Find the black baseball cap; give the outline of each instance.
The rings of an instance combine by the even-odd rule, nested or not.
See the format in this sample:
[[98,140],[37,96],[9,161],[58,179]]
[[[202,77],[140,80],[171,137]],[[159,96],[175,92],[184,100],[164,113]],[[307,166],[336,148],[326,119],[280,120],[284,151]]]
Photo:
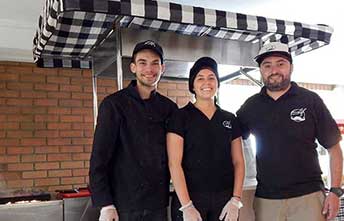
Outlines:
[[142,50],[147,49],[154,51],[157,55],[158,54],[161,60],[161,63],[164,63],[164,58],[163,51],[160,45],[157,43],[151,40],[147,40],[142,42],[137,43],[133,51],[132,56],[132,62],[134,62],[134,58],[136,54]]

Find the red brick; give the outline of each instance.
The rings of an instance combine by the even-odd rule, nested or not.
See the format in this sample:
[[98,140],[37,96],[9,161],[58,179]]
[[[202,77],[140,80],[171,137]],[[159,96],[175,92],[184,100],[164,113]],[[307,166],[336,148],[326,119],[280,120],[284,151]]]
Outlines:
[[33,164],[31,163],[14,163],[12,164],[8,164],[8,171],[32,171],[33,169]]
[[76,153],[78,154],[73,154],[73,158],[71,159],[76,160],[90,160],[90,153]]
[[91,161],[85,161],[85,165],[84,168],[89,168],[90,164],[89,166],[90,162]]
[[38,138],[41,137],[46,137],[50,138],[52,137],[54,138],[59,137],[59,131],[57,130],[38,130],[34,131],[34,136]]
[[21,145],[28,146],[39,146],[46,145],[46,139],[44,138],[25,138],[21,139]]
[[54,107],[52,107],[54,108],[50,107],[48,109],[48,113],[51,114],[71,114],[71,108]]
[[82,146],[71,145],[67,146],[61,146],[60,148],[60,152],[63,153],[77,153],[82,152],[84,151],[84,147]]
[[0,89],[5,89],[6,87],[6,83],[4,82],[0,82]]
[[49,186],[48,189],[49,192],[55,192],[57,190],[68,190],[73,189],[73,186],[71,185],[59,185],[55,186]]
[[47,93],[45,92],[29,91],[21,91],[20,96],[20,97],[25,98],[45,98],[47,97]]
[[47,76],[47,83],[61,84],[65,84],[69,85],[70,83],[70,79],[69,77],[65,77],[59,76],[58,77],[52,76]]
[[[93,87],[91,86],[84,86],[82,91],[88,93],[92,93],[93,91]],[[105,88],[101,87],[98,87],[97,89],[97,93],[103,92],[104,93],[105,92]]]
[[33,69],[33,73],[48,75],[52,75],[51,76],[57,75],[58,71],[58,69],[56,68],[44,68],[34,67]]
[[60,91],[65,92],[81,92],[82,90],[82,86],[78,85],[60,85]]
[[35,99],[34,101],[34,105],[39,106],[57,106],[58,103],[57,100],[49,99]]
[[70,161],[72,158],[71,154],[64,153],[60,153],[58,154],[48,154],[48,161]]
[[24,162],[46,162],[46,155],[44,154],[36,154],[32,155],[22,155],[21,157],[21,161]]
[[39,130],[46,129],[46,123],[44,122],[39,122],[35,123],[29,122],[23,122],[21,123],[20,124],[20,128],[24,130]]
[[81,130],[63,130],[65,131],[60,131],[60,136],[63,137],[83,137],[83,131]]
[[11,98],[15,97],[19,97],[19,91],[9,90],[2,90],[0,96],[2,97]]
[[70,99],[72,97],[70,92],[48,92],[48,98],[59,98]]
[[92,150],[92,145],[85,145],[84,148],[84,152],[86,153],[90,153]]
[[92,85],[92,81],[91,78],[78,78],[72,77],[71,80],[71,84],[74,85]]
[[59,100],[59,105],[63,107],[82,107],[82,102],[81,100],[71,99],[61,99],[63,100]]
[[20,113],[20,107],[16,107],[12,106],[13,107],[7,106],[5,106],[1,107],[0,105],[0,113],[3,114],[15,114]]
[[7,153],[10,154],[32,154],[33,152],[33,148],[31,147],[8,147],[7,149]]
[[84,122],[91,123],[95,122],[94,121],[94,119],[93,115],[91,116],[84,116]]
[[33,102],[33,100],[31,99],[19,99],[9,98],[6,103],[7,105],[20,106],[32,106]]
[[22,74],[22,73],[26,74],[28,73],[32,73],[32,67],[19,65],[15,65],[17,66],[8,66],[7,71],[9,73]]
[[22,107],[21,109],[21,113],[24,114],[43,114],[47,113],[47,108],[45,107],[40,107],[35,106],[31,107]]
[[6,133],[5,131],[0,130],[0,138],[4,138],[5,137]]
[[34,82],[45,83],[46,80],[44,75],[32,74],[21,74],[20,77],[20,81],[23,82]]
[[33,88],[33,83],[23,83],[13,82],[9,82],[7,83],[7,87],[8,89],[19,90],[32,90]]
[[35,115],[34,121],[37,122],[57,122],[59,120],[59,116],[55,115]]
[[72,108],[72,114],[75,115],[89,115],[93,116],[93,109],[87,108]]
[[187,91],[189,90],[188,83],[177,83],[177,89],[179,89]]
[[105,86],[115,88],[117,89],[117,81],[116,79],[102,78],[98,78],[97,80],[97,84],[102,87],[107,87]]
[[60,167],[58,162],[44,162],[42,163],[35,163],[35,170],[44,170],[59,169]]
[[35,153],[58,153],[59,151],[59,147],[57,146],[45,146],[43,147],[35,147]]
[[88,138],[72,138],[72,144],[77,145],[83,145],[92,144],[93,140],[94,139]]
[[33,132],[31,131],[14,130],[12,131],[13,130],[8,130],[7,133],[7,137],[10,138],[24,138],[31,137],[33,136]]
[[33,186],[33,180],[10,180],[12,181],[7,181],[7,188],[16,188],[31,187]]
[[[5,147],[1,147],[0,145],[0,154],[5,154],[6,152],[6,148]],[[82,151],[81,150],[81,152],[82,152]]]
[[177,87],[176,83],[162,82],[160,82],[158,86],[158,90],[163,89],[176,89]]
[[35,179],[34,182],[35,183],[34,186],[44,186],[59,185],[60,183],[60,179],[58,178],[44,178],[40,179]]
[[169,98],[171,96],[181,97],[190,95],[189,94],[189,93],[185,91],[181,90],[168,90],[168,94]]
[[94,132],[93,130],[84,130],[84,137],[91,138],[93,138]]
[[4,155],[0,156],[0,162],[3,163],[18,163],[20,162],[20,158],[19,155],[12,156],[8,155]]
[[50,129],[61,129],[59,130],[71,129],[72,126],[71,123],[48,123],[47,128]]
[[19,77],[19,74],[13,73],[1,73],[0,76],[0,81],[18,81]]
[[1,128],[7,130],[11,129],[16,130],[14,129],[19,129],[19,122],[4,122],[2,123],[1,124]]
[[72,92],[72,99],[81,99],[88,100],[92,99],[92,94],[90,93],[78,93],[74,92],[73,94]]
[[1,172],[0,181],[3,180],[19,180],[21,177],[21,173],[19,172],[3,172],[2,174]]
[[24,179],[27,178],[42,178],[47,177],[47,171],[26,171],[28,172],[23,172],[22,176]]
[[24,115],[7,115],[7,120],[10,122],[32,122],[33,120],[33,115],[29,115],[28,114]]
[[78,184],[85,183],[85,178],[83,177],[71,177],[69,178],[61,178],[61,184]]
[[83,69],[82,70],[82,76],[86,78],[91,78],[92,76],[92,71],[91,70]]
[[83,107],[86,107],[93,108],[93,101],[91,100],[83,100]]
[[78,69],[60,69],[58,72],[59,76],[74,77],[82,77],[82,70]]
[[105,92],[107,95],[112,94],[116,92],[117,92],[117,88],[111,87],[106,87],[105,90]]
[[64,115],[60,117],[61,122],[81,122],[83,121],[83,117],[79,115]]
[[84,168],[84,162],[82,161],[71,161],[67,162],[61,162],[61,168],[66,169],[80,168]]
[[68,177],[72,176],[72,170],[52,170],[48,171],[48,177]]
[[19,138],[17,139],[10,139],[6,138],[4,139],[0,139],[0,146],[15,146],[19,144]]
[[73,169],[73,176],[77,177],[78,176],[87,176],[89,173],[89,169]]
[[35,84],[34,87],[35,90],[46,91],[58,91],[58,85],[56,84]]
[[71,144],[71,139],[69,138],[51,138],[49,139],[48,140],[48,145],[67,145]]

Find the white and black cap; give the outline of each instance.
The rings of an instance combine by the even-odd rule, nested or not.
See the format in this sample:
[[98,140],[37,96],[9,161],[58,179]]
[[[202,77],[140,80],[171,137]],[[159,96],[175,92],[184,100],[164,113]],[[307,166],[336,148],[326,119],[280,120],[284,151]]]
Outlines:
[[261,50],[260,48],[258,55],[253,59],[259,64],[257,65],[260,65],[262,61],[266,58],[270,56],[278,56],[282,57],[286,59],[292,64],[292,57],[289,51],[289,49],[288,45],[280,42],[272,42],[262,46]]
[[136,54],[142,50],[147,49],[154,51],[158,56],[159,54],[160,60],[161,58],[161,63],[164,63],[164,55],[162,47],[156,42],[155,42],[151,40],[147,40],[142,42],[137,43],[133,51],[132,56],[132,63],[134,60],[134,58]]

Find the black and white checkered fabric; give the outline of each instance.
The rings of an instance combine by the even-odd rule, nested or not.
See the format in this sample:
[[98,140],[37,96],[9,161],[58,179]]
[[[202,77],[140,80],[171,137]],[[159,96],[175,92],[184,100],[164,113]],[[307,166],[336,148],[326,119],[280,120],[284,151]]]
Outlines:
[[329,44],[333,29],[325,25],[310,25],[301,23],[242,14],[202,8],[152,0],[46,0],[42,14],[39,20],[39,26],[33,41],[34,45],[33,53],[35,62],[41,67],[58,67],[91,68],[91,58],[87,55],[96,43],[104,39],[109,30],[111,30],[115,20],[119,15],[121,27],[140,29],[149,29],[159,31],[172,31],[180,34],[198,36],[206,36],[224,39],[244,41],[253,43],[264,42],[280,41],[288,44],[293,55],[298,55]]

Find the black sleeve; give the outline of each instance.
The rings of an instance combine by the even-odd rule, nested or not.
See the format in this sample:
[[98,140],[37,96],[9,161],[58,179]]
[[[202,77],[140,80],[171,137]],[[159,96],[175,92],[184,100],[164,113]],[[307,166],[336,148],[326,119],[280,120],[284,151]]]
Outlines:
[[250,134],[250,130],[248,126],[248,122],[245,120],[245,116],[244,107],[245,107],[244,105],[237,111],[236,115],[237,113],[237,118],[238,124],[240,128],[242,137],[244,138],[242,139],[246,139],[248,138]]
[[338,143],[341,139],[341,135],[338,126],[336,122],[327,108],[323,101],[319,96],[320,95],[315,95],[315,101],[316,125],[315,123],[316,129],[316,137],[321,145],[326,148],[329,148]]
[[242,134],[240,126],[238,119],[234,116],[233,120],[232,121],[232,140],[233,140],[241,136],[242,136]]
[[185,135],[185,125],[186,121],[185,120],[185,116],[181,110],[176,110],[172,115],[168,122],[167,127],[167,132],[169,132],[177,134],[184,138]]
[[110,99],[104,99],[99,108],[99,111],[97,119],[97,123],[94,135],[93,146],[90,162],[90,171],[89,175],[90,181],[90,186],[92,194],[92,201],[94,206],[98,207],[113,204],[113,199],[110,188],[111,184],[109,179],[108,172],[111,167],[110,165],[116,145],[116,141],[118,134],[120,122],[120,119],[118,114],[111,102]]

